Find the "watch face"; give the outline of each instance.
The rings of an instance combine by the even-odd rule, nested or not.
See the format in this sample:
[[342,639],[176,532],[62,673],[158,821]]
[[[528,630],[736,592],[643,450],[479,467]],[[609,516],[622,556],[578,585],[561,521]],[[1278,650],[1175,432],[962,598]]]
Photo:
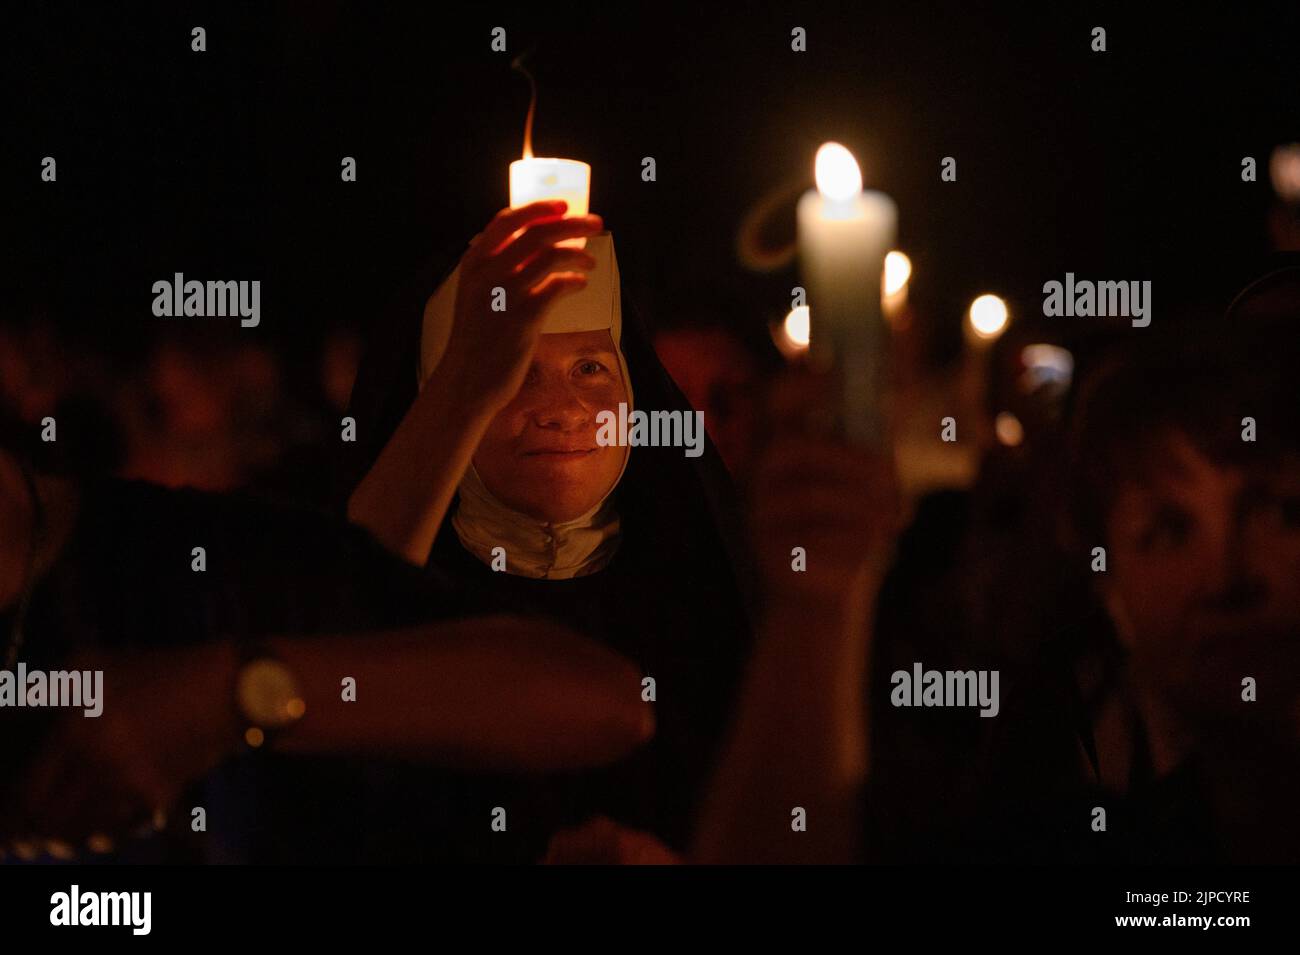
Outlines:
[[304,708],[293,673],[283,664],[272,659],[258,659],[247,664],[241,669],[237,683],[237,700],[243,716],[255,726],[274,729],[291,723],[302,715]]

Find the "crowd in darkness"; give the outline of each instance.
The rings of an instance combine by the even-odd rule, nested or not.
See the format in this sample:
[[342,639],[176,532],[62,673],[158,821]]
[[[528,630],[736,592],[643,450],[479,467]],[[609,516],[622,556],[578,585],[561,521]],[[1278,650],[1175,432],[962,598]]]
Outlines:
[[[479,142],[461,73],[485,84],[483,116],[514,116],[511,88],[480,57],[459,53],[401,111],[340,79],[371,63],[377,90],[428,79],[413,60],[379,55],[412,40],[337,3],[302,16],[301,31],[286,6],[266,39],[232,52],[239,17],[212,22],[209,62],[182,45],[159,62],[178,79],[172,85],[94,54],[53,81],[20,115],[24,144],[58,158],[58,178],[27,189],[19,218],[28,241],[5,261],[0,290],[0,640],[6,669],[103,671],[104,714],[0,706],[0,860],[8,862],[1293,862],[1300,860],[1300,205],[1266,170],[1269,150],[1284,141],[1270,91],[1243,110],[1227,180],[1246,189],[1236,152],[1261,156],[1261,181],[1250,199],[1208,188],[1207,209],[1191,217],[1171,193],[1212,174],[1200,160],[1120,214],[1112,197],[1096,197],[1097,182],[1120,190],[1164,160],[1144,151],[1120,170],[1091,144],[1065,167],[1091,198],[1132,228],[1070,233],[1063,213],[1040,244],[1026,230],[1069,184],[1049,173],[984,198],[1006,260],[1007,331],[987,348],[961,342],[962,306],[993,268],[972,227],[972,192],[942,193],[908,171],[929,162],[933,144],[882,106],[905,159],[880,160],[915,225],[911,303],[890,318],[889,448],[852,446],[832,423],[838,384],[775,343],[798,271],[789,257],[762,273],[734,255],[734,225],[780,176],[734,182],[708,167],[690,186],[673,185],[691,158],[678,140],[660,150],[660,194],[612,170],[639,167],[616,136],[592,165],[610,173],[592,197],[598,215],[567,219],[547,204],[503,210],[495,178],[473,175],[450,143]],[[1038,289],[1065,272],[1151,276],[1153,320],[1142,328],[1124,319],[1048,317]],[[234,318],[157,317],[148,312],[153,281],[180,272],[212,281],[260,279],[265,294],[256,328]],[[704,416],[705,449],[597,446],[596,415],[620,405]],[[899,705],[895,674],[996,674],[992,707]],[[978,136],[968,116],[958,182],[994,178],[1033,103],[1009,111]],[[45,23],[27,55],[59,61],[95,23]],[[704,152],[720,141],[714,94],[681,99]],[[611,78],[599,97],[622,103],[645,82],[608,52],[598,63]],[[98,108],[75,138],[48,107],[80,89]],[[557,39],[538,62],[559,77],[551,103],[581,87]],[[1087,94],[1042,92],[1057,123],[1084,110]],[[989,90],[954,93],[962,103],[1024,81],[1018,70],[989,67]],[[174,16],[132,39],[136,62],[165,40]],[[919,78],[893,90],[895,103],[927,101],[938,91]],[[1098,95],[1116,103],[1133,66],[1096,79]],[[668,106],[646,109],[644,136],[677,129]],[[584,140],[558,105],[554,137],[567,146]],[[357,183],[335,182],[338,157],[359,153]],[[772,220],[774,250],[794,237],[778,202]],[[585,294],[600,276],[623,276],[611,300]],[[503,286],[514,306],[503,318],[484,304]],[[1025,165],[1052,166],[1051,136]],[[1184,225],[1215,219],[1190,249]],[[855,53],[837,48],[833,71],[852,71]],[[741,56],[722,57],[704,72],[726,76]],[[828,118],[863,105],[827,100]],[[339,135],[314,110],[337,108]],[[632,62],[653,64],[652,36]],[[1192,108],[1175,102],[1168,134]],[[913,27],[899,49],[925,48]]]

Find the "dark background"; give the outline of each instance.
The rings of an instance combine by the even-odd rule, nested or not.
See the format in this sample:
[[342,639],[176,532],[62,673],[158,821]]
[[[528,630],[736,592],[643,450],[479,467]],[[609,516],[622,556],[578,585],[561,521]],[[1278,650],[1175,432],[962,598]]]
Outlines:
[[[440,250],[451,256],[506,202],[506,167],[519,153],[529,90],[509,61],[529,48],[540,91],[536,153],[584,159],[593,165],[592,205],[617,236],[627,291],[654,321],[702,312],[754,327],[786,310],[795,270],[757,277],[742,270],[733,251],[739,217],[766,190],[810,173],[816,145],[837,138],[857,153],[868,183],[892,194],[900,206],[900,245],[915,262],[912,299],[955,339],[961,311],[981,291],[1000,291],[1021,311],[1039,311],[1042,282],[1073,270],[1080,278],[1152,279],[1156,322],[1188,303],[1223,303],[1267,251],[1268,155],[1274,144],[1300,139],[1295,10],[1244,6],[1143,15],[1093,4],[1049,12],[869,3],[753,3],[727,8],[558,4],[385,7],[314,0],[279,4],[37,5],[6,14],[4,276],[9,289],[54,288],[79,330],[123,342],[152,321],[150,283],[182,270],[189,278],[263,279],[262,326],[254,333],[293,349],[335,322],[364,328],[394,288]],[[1242,183],[1239,162],[1248,154],[1259,162],[1258,182]],[[44,155],[57,157],[58,183],[38,180]],[[490,51],[493,26],[506,27],[510,53]],[[358,182],[340,182],[341,157],[357,158]],[[940,159],[957,158],[958,182],[940,182]],[[794,25],[808,29],[808,52],[789,50]],[[190,28],[207,29],[207,53],[191,52]],[[1092,53],[1090,30],[1107,28],[1108,52]],[[643,156],[656,157],[658,182],[640,181]]]

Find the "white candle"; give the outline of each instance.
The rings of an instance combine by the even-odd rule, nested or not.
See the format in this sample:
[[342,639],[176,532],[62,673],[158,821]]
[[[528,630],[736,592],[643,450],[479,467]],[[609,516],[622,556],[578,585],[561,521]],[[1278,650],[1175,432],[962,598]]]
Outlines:
[[[568,205],[565,217],[585,216],[588,212],[591,167],[586,163],[568,159],[527,157],[510,163],[509,172],[510,208],[517,208],[533,202],[548,200],[564,200]],[[586,243],[584,238],[566,240],[559,244],[582,249]]]
[[859,166],[847,149],[837,143],[827,143],[818,150],[815,166],[817,189],[808,191],[799,202],[797,212],[800,263],[809,296],[812,355],[820,360],[833,362],[843,376],[843,425],[846,436],[859,443],[882,445],[884,437],[882,398],[884,392],[886,328],[882,314],[882,278],[885,257],[895,241],[897,205],[882,192],[862,190]]

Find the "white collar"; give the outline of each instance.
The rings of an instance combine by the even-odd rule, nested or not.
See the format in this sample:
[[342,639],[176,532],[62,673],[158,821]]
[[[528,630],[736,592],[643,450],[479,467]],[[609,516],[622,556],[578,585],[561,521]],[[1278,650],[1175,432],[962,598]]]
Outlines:
[[459,486],[459,505],[451,522],[463,546],[482,562],[497,567],[504,556],[504,572],[537,579],[567,579],[595,573],[605,568],[617,550],[620,538],[620,520],[612,501],[612,492],[588,512],[571,521],[550,523],[539,521],[507,506],[490,493],[471,464]]

